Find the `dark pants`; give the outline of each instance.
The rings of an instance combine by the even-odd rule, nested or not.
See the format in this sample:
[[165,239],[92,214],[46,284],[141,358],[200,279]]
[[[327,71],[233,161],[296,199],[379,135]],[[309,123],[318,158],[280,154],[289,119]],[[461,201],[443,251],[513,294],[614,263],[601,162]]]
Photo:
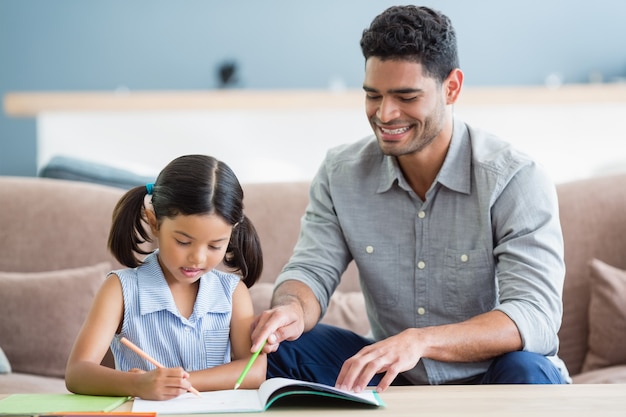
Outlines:
[[[282,342],[278,350],[268,356],[267,377],[283,377],[307,381],[317,382],[333,386],[344,361],[366,346],[373,343],[371,340],[344,329],[326,325],[318,324],[315,328],[304,334],[294,342]],[[544,356],[532,352],[517,351],[508,353],[494,359],[487,372],[469,381],[463,381],[464,384],[565,384],[564,379],[556,366]],[[408,385],[401,373],[392,385]],[[369,385],[377,385],[383,375],[379,374],[370,381]]]

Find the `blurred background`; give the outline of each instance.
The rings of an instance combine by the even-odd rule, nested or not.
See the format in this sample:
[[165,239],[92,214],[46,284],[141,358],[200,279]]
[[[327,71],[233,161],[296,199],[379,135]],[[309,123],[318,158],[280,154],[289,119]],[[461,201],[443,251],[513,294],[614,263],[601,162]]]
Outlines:
[[[0,97],[9,92],[46,91],[115,91],[248,89],[253,90],[315,89],[339,91],[361,88],[364,64],[359,45],[361,32],[379,12],[398,2],[382,0],[317,0],[308,2],[291,0],[175,0],[0,0]],[[451,18],[457,32],[461,66],[465,73],[465,85],[470,87],[529,86],[599,83],[622,83],[626,77],[626,2],[619,0],[527,0],[514,2],[497,0],[431,0],[419,3],[441,10]],[[35,117],[10,117],[3,112],[0,116],[0,175],[35,176],[41,164],[38,155],[37,122]],[[355,131],[354,137],[345,137],[341,141],[356,141],[361,135]],[[89,136],[76,146],[91,146]]]

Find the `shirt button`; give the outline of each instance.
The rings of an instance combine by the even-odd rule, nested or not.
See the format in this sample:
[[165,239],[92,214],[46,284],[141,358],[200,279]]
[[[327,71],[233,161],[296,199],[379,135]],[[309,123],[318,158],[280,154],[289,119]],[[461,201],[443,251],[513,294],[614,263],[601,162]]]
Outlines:
[[420,269],[424,269],[426,265],[425,262],[421,261],[419,261],[417,265],[418,268]]
[[469,258],[467,254],[463,254],[462,256],[461,254],[460,260],[463,262],[467,262]]
[[370,254],[374,252],[374,250],[373,246],[368,246],[365,248],[366,252]]
[[420,315],[424,315],[425,313],[425,308],[421,307],[420,306],[417,310],[417,313]]
[[423,211],[419,211],[418,213],[418,217],[421,219],[423,219],[426,215],[427,214]]
[[190,330],[190,327],[187,326],[183,329],[185,329],[185,332],[190,332],[191,328]]

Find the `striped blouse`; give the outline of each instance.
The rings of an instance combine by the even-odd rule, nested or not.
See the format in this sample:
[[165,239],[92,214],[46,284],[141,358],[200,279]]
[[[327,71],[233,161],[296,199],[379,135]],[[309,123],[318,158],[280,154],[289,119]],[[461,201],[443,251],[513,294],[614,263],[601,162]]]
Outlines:
[[157,259],[158,250],[148,256],[142,265],[137,268],[113,271],[120,277],[124,302],[124,313],[121,333],[112,340],[111,349],[115,358],[116,369],[127,371],[134,368],[150,371],[154,366],[120,343],[119,338],[124,336],[166,367],[181,367],[188,371],[205,369],[230,362],[230,323],[232,312],[232,295],[239,280],[239,276],[215,270],[208,272],[200,278],[200,286],[192,314],[188,319],[182,316],[178,310]]

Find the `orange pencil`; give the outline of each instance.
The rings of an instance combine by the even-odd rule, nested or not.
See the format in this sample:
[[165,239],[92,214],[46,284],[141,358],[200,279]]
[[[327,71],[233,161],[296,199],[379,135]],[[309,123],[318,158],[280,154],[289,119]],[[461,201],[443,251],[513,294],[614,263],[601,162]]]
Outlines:
[[[121,336],[120,342],[128,347],[136,353],[154,365],[159,368],[164,368],[164,366],[157,361],[146,353],[133,343],[126,338]],[[189,391],[193,393],[198,396],[201,394],[194,388],[190,385]]]

